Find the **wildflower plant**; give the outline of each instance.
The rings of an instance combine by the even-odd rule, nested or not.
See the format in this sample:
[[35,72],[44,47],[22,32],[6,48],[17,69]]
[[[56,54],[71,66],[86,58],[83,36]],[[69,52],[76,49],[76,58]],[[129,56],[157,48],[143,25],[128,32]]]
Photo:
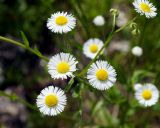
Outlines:
[[[34,98],[35,104],[30,103],[19,97],[15,94],[8,94],[2,91],[0,93],[2,96],[6,96],[12,99],[14,98],[18,101],[37,112],[45,118],[45,116],[53,117],[54,120],[56,115],[61,118],[66,117],[76,122],[73,127],[77,128],[80,127],[94,127],[94,125],[88,125],[90,122],[85,121],[83,114],[85,115],[84,108],[85,101],[93,101],[94,104],[92,108],[88,104],[90,110],[89,117],[93,118],[97,113],[97,117],[104,121],[108,119],[111,124],[107,123],[102,125],[98,124],[99,127],[131,127],[127,121],[129,116],[134,114],[136,110],[135,108],[146,109],[157,104],[159,97],[158,87],[152,83],[148,83],[149,78],[154,76],[153,74],[142,70],[135,71],[131,70],[139,60],[144,53],[143,48],[137,46],[130,50],[133,55],[129,55],[133,58],[128,62],[122,61],[127,64],[131,68],[123,67],[122,71],[117,67],[121,66],[121,60],[112,63],[112,58],[108,52],[108,46],[114,37],[126,29],[128,29],[133,34],[142,36],[138,26],[137,20],[140,16],[135,16],[124,25],[120,27],[116,26],[117,18],[120,12],[116,9],[111,9],[107,13],[109,14],[111,28],[109,28],[110,32],[104,34],[104,38],[96,37],[92,36],[90,32],[88,32],[90,28],[86,24],[96,24],[95,29],[108,23],[109,21],[105,21],[105,18],[100,15],[94,18],[94,20],[88,21],[86,15],[83,11],[81,6],[77,3],[78,10],[74,9],[75,12],[71,13],[63,11],[54,12],[49,19],[46,18],[46,25],[51,35],[57,36],[64,40],[64,43],[60,42],[57,42],[60,46],[58,51],[50,57],[43,55],[36,47],[32,47],[31,42],[29,42],[24,32],[20,32],[23,39],[23,43],[6,37],[0,36],[0,40],[6,42],[16,45],[27,50],[46,62],[48,77],[52,79],[51,85],[45,87],[41,90],[38,90],[38,92]],[[157,14],[155,6],[147,0],[136,0],[132,3],[134,8],[140,15],[144,15],[148,18],[154,18]],[[85,31],[81,36],[85,38],[82,42],[84,44],[80,44],[74,37],[80,30],[79,26],[82,26],[82,31]],[[67,113],[72,107],[72,102],[68,102],[68,100],[76,99],[77,110],[75,110],[73,115]],[[54,81],[58,81],[58,80],[65,82],[65,87],[54,85]],[[104,109],[113,104],[113,114],[107,114],[111,111]],[[148,78],[146,81],[141,79],[142,76]],[[129,70],[129,74],[125,74],[125,70]],[[91,93],[94,93],[94,97],[90,98]],[[68,39],[73,38],[73,43]],[[125,83],[128,86],[121,86]],[[107,55],[105,54],[107,48]],[[83,60],[85,60],[85,65],[83,61]],[[90,23],[85,23],[86,21]],[[122,118],[124,119],[117,119]]]

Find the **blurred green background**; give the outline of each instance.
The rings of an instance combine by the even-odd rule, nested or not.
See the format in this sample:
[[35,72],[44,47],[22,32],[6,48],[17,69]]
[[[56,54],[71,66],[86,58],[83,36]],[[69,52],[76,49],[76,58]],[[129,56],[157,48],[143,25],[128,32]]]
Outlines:
[[[81,117],[81,110],[82,112],[82,127],[87,128],[160,128],[160,105],[158,102],[155,106],[148,108],[142,108],[137,102],[134,97],[133,84],[139,82],[143,83],[150,82],[154,84],[160,89],[159,85],[160,81],[159,77],[160,73],[160,15],[159,13],[160,1],[156,0],[151,1],[157,8],[158,16],[152,19],[147,19],[143,16],[138,17],[136,21],[141,32],[139,36],[134,36],[128,28],[115,36],[108,47],[105,55],[100,57],[107,60],[114,66],[117,71],[118,76],[118,80],[115,86],[105,92],[96,91],[88,85],[82,84],[78,86],[84,86],[85,90],[82,95],[82,100],[77,95],[78,88],[76,83],[68,95],[68,104],[64,113],[57,117],[47,117],[42,115],[37,111],[32,110],[17,102],[11,101],[4,97],[0,97],[0,127],[5,128],[72,128],[77,128]],[[22,42],[20,31],[24,32],[28,39],[31,47],[37,47],[41,53],[49,57],[59,52],[69,52],[75,55],[77,59],[82,63],[79,66],[81,70],[90,60],[85,57],[82,52],[82,46],[84,42],[90,38],[101,38],[104,42],[111,29],[112,19],[109,11],[112,7],[118,9],[120,13],[116,28],[119,28],[123,24],[137,15],[132,4],[133,0],[65,0],[0,0],[0,35]],[[11,44],[1,41],[0,42],[0,89],[6,91],[15,93],[34,105],[36,100],[36,97],[43,88],[53,84],[59,87],[64,88],[68,80],[64,81],[58,80],[53,81],[47,71],[46,65],[47,63],[36,56],[23,49]],[[72,13],[77,19],[77,26],[73,31],[65,35],[55,34],[48,30],[46,26],[47,19],[51,16],[51,14],[58,11],[66,11]],[[103,15],[106,21],[105,26],[101,27],[95,26],[92,21],[96,15]],[[137,45],[141,46],[143,49],[143,55],[139,58],[134,57],[131,53],[131,48]],[[82,110],[80,107],[80,99],[82,103]]]

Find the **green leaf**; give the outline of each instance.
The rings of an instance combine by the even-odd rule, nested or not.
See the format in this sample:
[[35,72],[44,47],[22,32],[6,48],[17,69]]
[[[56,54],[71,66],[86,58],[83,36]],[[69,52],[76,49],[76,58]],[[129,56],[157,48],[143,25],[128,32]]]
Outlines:
[[24,43],[26,47],[29,47],[29,42],[23,31],[21,31],[21,33]]
[[43,55],[41,53],[35,45],[34,49],[35,53],[40,56]]

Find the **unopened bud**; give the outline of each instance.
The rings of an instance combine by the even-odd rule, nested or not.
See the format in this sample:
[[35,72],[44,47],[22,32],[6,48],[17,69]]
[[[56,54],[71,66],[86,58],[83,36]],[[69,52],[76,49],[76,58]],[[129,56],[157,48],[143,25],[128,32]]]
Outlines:
[[114,14],[117,18],[119,14],[119,11],[116,9],[110,9],[110,13],[111,12],[113,16]]
[[137,29],[137,24],[134,22],[132,22],[129,26],[129,27],[131,30],[136,29]]
[[140,34],[140,30],[139,29],[135,29],[130,32],[135,36],[136,36]]

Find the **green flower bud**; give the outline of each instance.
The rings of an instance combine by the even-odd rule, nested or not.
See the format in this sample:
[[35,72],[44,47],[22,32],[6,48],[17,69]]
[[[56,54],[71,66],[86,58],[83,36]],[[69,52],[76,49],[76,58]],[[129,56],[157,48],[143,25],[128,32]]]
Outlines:
[[117,18],[119,14],[119,11],[116,9],[110,9],[110,13],[111,12],[113,16],[114,14]]
[[132,22],[129,26],[130,29],[132,30],[137,29],[138,26],[137,25],[135,22]]
[[136,36],[140,34],[140,30],[139,29],[135,29],[131,31],[132,35]]

